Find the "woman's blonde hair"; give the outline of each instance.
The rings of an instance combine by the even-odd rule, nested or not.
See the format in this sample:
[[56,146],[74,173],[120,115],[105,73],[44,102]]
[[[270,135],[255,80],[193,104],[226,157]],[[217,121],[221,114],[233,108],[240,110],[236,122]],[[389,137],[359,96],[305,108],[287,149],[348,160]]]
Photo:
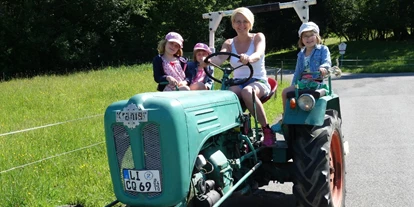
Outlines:
[[[316,36],[316,40],[317,44],[321,44],[322,43],[322,39],[319,34],[320,33],[317,33],[313,31],[312,31],[315,36]],[[301,36],[298,41],[298,47],[301,48],[305,47],[305,45],[304,45],[302,40],[304,32],[301,34]]]
[[[160,40],[157,47],[158,53],[159,54],[161,55],[164,54],[165,50],[165,47],[167,43],[167,40],[165,39],[161,40]],[[180,48],[175,55],[178,56],[183,56],[183,50]]]
[[235,9],[232,14],[231,17],[231,22],[234,23],[234,19],[236,14],[240,14],[247,18],[248,22],[249,20],[250,26],[249,31],[253,29],[254,21],[254,16],[253,14],[248,8],[244,7],[240,7],[236,9]]

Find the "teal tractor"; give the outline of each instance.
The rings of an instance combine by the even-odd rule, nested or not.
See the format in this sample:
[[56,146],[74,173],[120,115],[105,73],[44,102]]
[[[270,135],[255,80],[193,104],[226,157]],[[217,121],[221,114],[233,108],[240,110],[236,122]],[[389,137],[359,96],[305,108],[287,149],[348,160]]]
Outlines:
[[[241,84],[250,78],[237,82],[229,76],[237,68],[223,68],[216,66],[216,69],[223,70],[223,78],[214,80],[221,83],[222,90],[155,92],[142,93],[133,96],[128,100],[124,100],[113,103],[106,109],[104,122],[108,160],[114,192],[117,199],[108,206],[121,202],[129,206],[190,206],[194,207],[219,206],[233,195],[247,195],[274,180],[281,183],[293,182],[293,193],[296,198],[297,206],[324,207],[345,207],[345,154],[347,147],[342,135],[339,96],[333,93],[330,78],[332,74],[340,75],[339,68],[333,68],[327,77],[330,90],[322,96],[314,88],[297,89],[293,94],[289,94],[283,124],[272,125],[273,131],[283,137],[270,147],[261,146],[261,133],[256,123],[252,128],[250,114],[246,112],[240,100],[233,92],[226,90],[229,86]],[[205,59],[218,55],[240,56],[230,53],[213,53]],[[251,74],[254,69],[248,64]],[[264,96],[262,102],[270,99]],[[273,84],[274,92],[278,84]]]

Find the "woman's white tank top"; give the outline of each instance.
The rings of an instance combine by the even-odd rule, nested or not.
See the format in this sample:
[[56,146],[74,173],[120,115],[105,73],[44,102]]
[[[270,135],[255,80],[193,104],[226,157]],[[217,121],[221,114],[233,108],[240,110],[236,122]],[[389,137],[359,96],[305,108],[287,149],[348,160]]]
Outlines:
[[[251,63],[252,66],[254,71],[252,79],[253,78],[267,80],[267,76],[264,63],[264,54],[262,54],[259,60],[253,63]],[[248,67],[246,66],[242,66],[234,71],[233,73],[233,77],[239,79],[246,78],[250,75],[250,71]],[[231,66],[234,68],[239,66],[242,65],[238,58],[231,56],[230,61]],[[253,37],[246,53],[245,54],[249,55],[253,54],[255,50],[254,41],[254,35]],[[234,45],[234,40],[231,45],[231,52],[235,54],[238,54]]]

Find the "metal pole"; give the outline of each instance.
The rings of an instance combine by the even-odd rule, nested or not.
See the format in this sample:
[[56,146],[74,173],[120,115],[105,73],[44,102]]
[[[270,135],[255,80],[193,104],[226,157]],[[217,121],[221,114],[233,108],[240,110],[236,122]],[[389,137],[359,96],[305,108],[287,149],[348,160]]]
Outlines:
[[241,178],[225,195],[221,198],[220,198],[218,202],[213,205],[213,207],[219,207],[233,192],[239,186],[256,170],[260,165],[261,167],[262,161],[259,161],[256,165]]
[[[255,138],[256,141],[260,141],[260,139],[258,139],[258,122],[257,118],[256,105],[256,97],[255,92],[253,89],[252,94],[253,106],[255,123],[255,136],[256,140]],[[264,127],[263,125],[262,127]]]
[[283,80],[283,61],[281,61],[281,72],[280,70],[281,83]]
[[117,204],[118,203],[120,202],[117,200],[114,201],[104,207],[111,207]]
[[[298,16],[302,22],[308,22],[309,18],[309,6],[317,4],[317,0],[296,0],[298,1],[284,2],[283,3],[277,2],[271,3],[251,6],[247,6],[253,13],[257,13],[274,11],[279,10],[290,8],[294,8]],[[227,16],[231,16],[233,10],[227,10],[225,11],[219,11],[206,13],[202,14],[202,19],[210,19],[209,26],[209,47],[214,50],[215,46],[215,33],[223,17]]]

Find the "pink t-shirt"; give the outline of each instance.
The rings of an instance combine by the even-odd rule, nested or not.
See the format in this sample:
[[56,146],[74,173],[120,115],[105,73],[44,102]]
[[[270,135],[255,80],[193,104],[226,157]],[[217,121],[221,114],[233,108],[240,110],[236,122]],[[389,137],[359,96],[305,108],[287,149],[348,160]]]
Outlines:
[[203,68],[202,67],[198,67],[197,70],[197,72],[192,81],[194,83],[199,82],[203,82],[206,75]]

